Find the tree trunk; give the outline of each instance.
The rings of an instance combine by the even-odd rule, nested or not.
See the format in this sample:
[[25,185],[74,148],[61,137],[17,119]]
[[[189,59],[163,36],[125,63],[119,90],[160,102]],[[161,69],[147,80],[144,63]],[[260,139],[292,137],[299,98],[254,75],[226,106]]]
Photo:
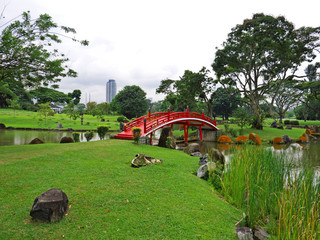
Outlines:
[[250,104],[254,112],[255,118],[256,116],[256,121],[254,122],[252,127],[256,129],[261,130],[263,129],[262,120],[261,122],[262,111],[259,105],[259,101],[257,100],[252,100],[251,99]]

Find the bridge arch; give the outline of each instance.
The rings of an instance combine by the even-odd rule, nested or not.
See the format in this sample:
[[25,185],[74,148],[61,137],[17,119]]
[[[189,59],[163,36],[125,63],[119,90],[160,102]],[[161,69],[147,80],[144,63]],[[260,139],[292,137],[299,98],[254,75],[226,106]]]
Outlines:
[[187,110],[184,112],[171,112],[170,110],[167,112],[149,113],[149,114],[136,119],[124,124],[124,131],[114,136],[119,139],[133,139],[132,128],[137,127],[141,128],[141,136],[145,136],[150,135],[150,144],[152,140],[152,136],[153,132],[157,130],[166,126],[176,124],[180,124],[184,126],[185,140],[187,143],[188,132],[189,126],[194,126],[199,127],[200,133],[200,138],[202,141],[202,127],[207,126],[214,130],[218,130],[216,125],[216,121],[211,118],[207,116],[203,113],[201,114],[194,112],[190,112]]

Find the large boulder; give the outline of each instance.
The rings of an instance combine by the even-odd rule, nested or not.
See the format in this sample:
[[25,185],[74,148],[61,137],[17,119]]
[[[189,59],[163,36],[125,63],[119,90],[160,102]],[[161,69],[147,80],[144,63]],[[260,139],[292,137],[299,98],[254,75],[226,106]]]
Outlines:
[[208,162],[206,163],[202,165],[201,165],[197,172],[197,177],[204,179],[208,179],[210,171],[212,173],[216,167],[216,164],[213,162]]
[[197,143],[190,143],[184,150],[184,152],[190,155],[192,153],[196,152],[200,152],[200,145]]
[[215,148],[212,148],[210,151],[211,158],[213,162],[216,162],[222,165],[222,169],[224,166],[225,162],[225,158],[221,151]]
[[75,141],[70,137],[65,136],[61,138],[60,143],[72,143]]
[[157,163],[162,163],[162,160],[160,159],[156,159],[152,157],[144,155],[145,154],[137,154],[133,160],[131,162],[131,167],[139,168],[140,167],[149,165]]
[[38,196],[34,201],[34,203],[30,212],[30,214],[34,220],[45,222],[55,222],[60,220],[68,210],[68,199],[66,194],[60,189],[55,189],[55,188],[47,191]]
[[277,122],[275,121],[273,121],[270,126],[272,128],[277,128]]
[[253,233],[251,229],[247,227],[240,227],[236,229],[236,232],[239,240],[253,240]]
[[287,135],[284,135],[282,138],[285,144],[291,144],[292,143],[292,139]]
[[199,165],[203,165],[207,163],[208,161],[209,163],[209,156],[210,155],[206,154],[201,157],[200,158]]
[[158,146],[163,147],[167,147],[167,138],[170,137],[171,137],[171,144],[170,148],[174,149],[176,148],[176,144],[175,139],[172,132],[172,128],[170,127],[165,127],[163,128],[162,129],[161,134],[159,140]]
[[33,139],[29,144],[43,144],[44,143],[41,139],[37,138]]

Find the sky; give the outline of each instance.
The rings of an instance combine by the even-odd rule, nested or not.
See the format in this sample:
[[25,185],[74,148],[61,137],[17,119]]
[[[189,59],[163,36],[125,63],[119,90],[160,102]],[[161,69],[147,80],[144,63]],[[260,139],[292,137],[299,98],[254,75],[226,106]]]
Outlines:
[[303,26],[315,27],[320,25],[319,11],[320,7],[320,0],[301,1],[293,0],[230,0],[226,1],[204,0],[68,0],[0,0],[0,9],[4,9],[5,20],[0,20],[0,22],[11,19],[29,10],[33,19],[47,12],[57,24],[75,28],[77,32],[76,38],[89,40],[89,47],[83,46],[65,38],[57,48],[70,59],[69,66],[78,73],[78,78],[65,78],[61,81],[59,90],[66,93],[80,88],[82,94],[81,102],[95,101],[99,103],[106,101],[106,82],[110,79],[116,80],[118,91],[127,85],[138,85],[147,93],[147,97],[155,101],[162,100],[164,95],[155,93],[162,79],[178,79],[187,70],[197,72],[204,66],[212,71],[211,65],[215,56],[216,47],[220,48],[233,27],[242,23],[244,19],[251,18],[254,13],[263,13],[275,16],[283,15],[294,24],[296,28]]

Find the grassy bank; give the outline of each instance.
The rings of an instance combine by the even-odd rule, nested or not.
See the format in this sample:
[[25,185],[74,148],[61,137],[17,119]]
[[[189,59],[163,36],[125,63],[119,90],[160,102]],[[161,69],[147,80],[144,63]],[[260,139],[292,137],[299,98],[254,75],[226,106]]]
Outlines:
[[239,151],[233,156],[222,179],[221,192],[229,202],[234,204],[243,210],[246,214],[245,224],[251,227],[260,226],[267,228],[268,232],[280,239],[319,239],[320,235],[319,221],[320,213],[320,188],[319,179],[316,179],[312,168],[308,167],[296,166],[282,156],[278,155],[273,155],[272,152],[265,149],[251,146],[247,146],[241,151]]
[[[143,145],[134,145],[130,141],[106,140],[106,141],[66,144],[49,144],[0,147],[0,239],[42,239],[46,238],[55,239],[65,238],[70,239],[235,239],[235,229],[234,225],[240,218],[241,212],[219,198],[205,181],[199,179],[191,173],[197,169],[198,159],[189,156],[179,151]],[[60,222],[52,224],[45,224],[32,222],[29,215],[34,198],[50,188],[60,188],[65,191],[69,199],[70,211]],[[162,164],[135,169],[129,166],[136,153],[143,153],[163,160]]]
[[100,120],[90,115],[84,115],[83,126],[80,119],[72,120],[65,114],[56,114],[47,118],[46,120],[42,117],[36,112],[22,110],[18,110],[14,111],[10,109],[0,109],[0,123],[4,123],[7,127],[22,128],[38,128],[57,129],[57,123],[59,122],[63,125],[63,129],[67,129],[70,128],[80,130],[96,130],[98,125],[102,124],[108,126],[110,130],[119,130],[119,124],[117,121],[117,116],[104,116],[105,122],[100,122]]

